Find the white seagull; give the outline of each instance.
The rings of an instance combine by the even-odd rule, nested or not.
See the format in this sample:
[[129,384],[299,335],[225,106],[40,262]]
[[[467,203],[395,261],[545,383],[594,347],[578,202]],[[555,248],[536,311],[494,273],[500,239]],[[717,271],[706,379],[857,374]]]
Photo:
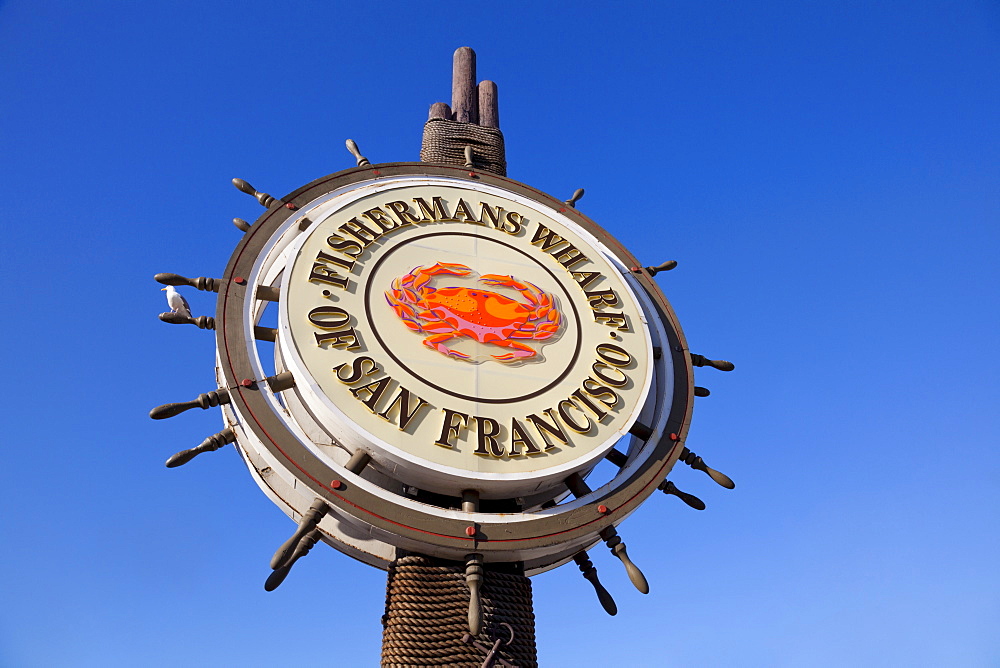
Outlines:
[[166,297],[168,305],[173,313],[176,313],[190,318],[192,315],[189,304],[183,296],[176,290],[174,286],[169,286],[161,289],[162,291],[166,291]]

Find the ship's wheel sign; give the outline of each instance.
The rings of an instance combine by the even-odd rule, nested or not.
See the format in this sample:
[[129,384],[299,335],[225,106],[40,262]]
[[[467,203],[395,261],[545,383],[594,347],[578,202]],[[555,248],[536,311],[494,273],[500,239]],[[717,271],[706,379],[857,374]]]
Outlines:
[[[535,575],[573,560],[612,616],[618,607],[599,581],[587,550],[603,541],[640,592],[649,593],[647,578],[629,556],[616,527],[658,489],[699,510],[706,504],[666,478],[680,461],[732,489],[735,483],[685,446],[695,396],[708,396],[708,389],[694,386],[694,365],[731,371],[733,364],[691,353],[673,310],[653,278],[678,263],[644,266],[614,237],[575,208],[583,189],[563,201],[506,177],[503,139],[498,130],[495,84],[475,81],[474,53],[465,47],[455,53],[454,105],[434,104],[425,130],[420,162],[371,164],[351,139],[345,142],[358,166],[317,179],[278,199],[238,178],[232,183],[267,209],[254,223],[233,219],[243,234],[220,279],[160,273],[171,310],[159,319],[216,331],[216,388],[188,402],[159,405],[149,415],[159,420],[190,409],[222,407],[224,429],[166,460],[171,468],[232,443],[262,491],[298,525],[274,554],[264,589],[279,587],[293,565],[321,540],[356,559],[390,571],[390,591],[400,568],[426,557],[464,563],[469,597],[469,641],[484,629],[479,589],[487,573]],[[215,316],[193,315],[175,285],[219,293]],[[387,626],[386,639],[410,634],[405,625]],[[463,143],[464,164],[451,154]]]
[[290,265],[281,289],[279,340],[287,365],[296,378],[311,377],[318,391],[306,398],[307,406],[338,442],[376,449],[376,458],[392,462],[406,484],[457,497],[475,478],[478,489],[515,496],[533,493],[548,482],[594,465],[629,429],[642,409],[652,380],[652,342],[645,307],[631,284],[630,271],[591,234],[562,213],[536,201],[484,183],[425,177],[386,179],[302,209],[309,226],[286,250]]
[[[695,394],[692,365],[731,369],[733,365],[691,354],[673,311],[651,276],[672,266],[644,267],[608,233],[573,207],[523,184],[487,172],[423,163],[372,164],[359,156],[358,167],[315,180],[279,200],[238,179],[233,182],[268,209],[253,225],[238,220],[245,233],[220,279],[157,275],[159,282],[220,292],[215,317],[165,312],[162,320],[217,330],[217,390],[194,401],[157,407],[150,414],[160,419],[194,407],[222,406],[226,427],[200,445],[171,456],[167,466],[177,466],[234,442],[259,487],[300,525],[274,556],[267,588],[277,587],[295,561],[320,539],[359,560],[385,569],[402,550],[470,563],[515,562],[530,576],[574,559],[590,580],[595,576],[584,551],[602,540],[622,562],[636,587],[649,591],[644,576],[628,557],[615,528],[658,488],[700,508],[701,502],[664,480],[676,462],[681,460],[730,488],[733,482],[684,447]],[[602,458],[620,468],[609,480],[591,475]],[[614,604],[597,587],[607,610]]]

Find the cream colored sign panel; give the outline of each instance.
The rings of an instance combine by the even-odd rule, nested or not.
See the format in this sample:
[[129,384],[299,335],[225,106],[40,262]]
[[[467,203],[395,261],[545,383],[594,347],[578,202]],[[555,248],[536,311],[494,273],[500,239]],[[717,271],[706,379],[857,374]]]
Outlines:
[[652,378],[651,344],[641,307],[618,267],[589,235],[558,212],[529,199],[492,187],[439,177],[410,177],[379,182],[326,201],[302,213],[312,222],[293,248],[280,303],[280,339],[286,359],[298,376],[309,376],[303,396],[315,414],[332,423],[337,436],[365,445],[379,460],[395,462],[401,479],[409,466],[424,473],[436,470],[471,479],[526,479],[541,473],[569,472],[595,462],[626,432],[638,414]]

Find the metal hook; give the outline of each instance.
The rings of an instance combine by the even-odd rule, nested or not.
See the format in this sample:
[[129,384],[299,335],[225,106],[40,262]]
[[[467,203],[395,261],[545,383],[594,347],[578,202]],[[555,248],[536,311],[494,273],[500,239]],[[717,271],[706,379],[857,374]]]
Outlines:
[[509,639],[505,641],[500,638],[495,638],[492,647],[489,648],[469,634],[465,634],[462,639],[464,643],[473,645],[482,651],[488,651],[481,668],[491,668],[498,663],[505,668],[516,668],[516,666],[496,654],[501,646],[509,646],[513,643],[515,636],[513,628],[507,622],[500,622],[500,626],[506,627],[509,633]]

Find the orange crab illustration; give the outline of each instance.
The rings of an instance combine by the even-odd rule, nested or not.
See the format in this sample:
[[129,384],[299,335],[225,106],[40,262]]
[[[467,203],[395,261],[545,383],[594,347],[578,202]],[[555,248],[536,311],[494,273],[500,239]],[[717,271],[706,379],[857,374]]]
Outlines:
[[511,275],[483,274],[478,280],[488,285],[508,287],[518,291],[526,301],[521,302],[493,291],[463,287],[434,288],[429,284],[435,275],[467,276],[473,271],[465,265],[439,262],[431,266],[417,267],[408,273],[393,280],[384,297],[410,330],[431,334],[423,340],[423,344],[448,356],[469,360],[471,356],[448,347],[443,343],[457,337],[467,337],[482,343],[510,348],[509,352],[491,356],[504,363],[528,359],[537,355],[536,351],[521,341],[549,339],[559,331],[561,316],[551,296],[530,283],[519,282]]

